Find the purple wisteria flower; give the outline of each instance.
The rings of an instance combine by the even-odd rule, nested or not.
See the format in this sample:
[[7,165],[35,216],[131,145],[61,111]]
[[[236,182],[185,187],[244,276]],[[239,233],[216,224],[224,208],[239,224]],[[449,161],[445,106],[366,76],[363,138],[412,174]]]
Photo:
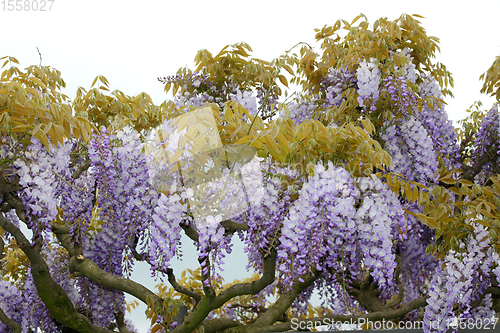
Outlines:
[[359,104],[365,111],[369,108],[371,112],[376,110],[376,104],[379,97],[379,87],[381,79],[381,72],[378,66],[378,61],[372,57],[369,62],[363,59],[359,66],[356,73],[357,75],[358,95],[359,93],[358,102]]
[[392,155],[392,164],[391,171],[399,173],[408,179],[425,185],[435,181],[434,174],[438,167],[437,158],[432,141],[428,133],[422,125],[416,118],[411,116],[400,123],[388,126],[382,134],[382,138],[385,142],[385,149]]

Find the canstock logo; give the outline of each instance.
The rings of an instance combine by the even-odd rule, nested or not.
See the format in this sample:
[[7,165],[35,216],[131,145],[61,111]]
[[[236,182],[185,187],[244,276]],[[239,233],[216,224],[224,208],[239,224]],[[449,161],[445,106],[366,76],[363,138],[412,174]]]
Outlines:
[[197,225],[207,223],[207,219],[213,223],[213,217],[218,221],[229,219],[246,211],[253,204],[258,204],[262,200],[263,186],[260,162],[253,147],[246,145],[223,145],[218,130],[219,111],[207,106],[190,112],[175,118],[173,123],[176,128],[177,151],[173,154],[178,160],[177,167],[182,179],[182,184],[187,195],[189,208],[195,219]]

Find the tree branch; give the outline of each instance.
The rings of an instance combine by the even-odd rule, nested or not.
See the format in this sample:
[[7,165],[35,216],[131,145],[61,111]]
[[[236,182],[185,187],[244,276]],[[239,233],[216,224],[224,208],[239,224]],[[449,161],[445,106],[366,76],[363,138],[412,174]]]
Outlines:
[[72,238],[69,232],[70,231],[70,227],[66,225],[56,224],[58,223],[51,222],[50,225],[52,230],[61,244],[68,252],[70,256],[74,256],[82,253],[76,253],[75,248],[74,244],[73,246]]
[[206,294],[197,305],[195,309],[191,313],[182,323],[182,324],[176,327],[171,333],[190,333],[194,331],[199,325],[201,325],[207,316],[213,308],[211,304],[216,294]]
[[272,249],[269,256],[265,257],[263,263],[263,272],[261,278],[257,280],[250,283],[240,283],[233,285],[227,289],[221,292],[215,299],[213,303],[213,308],[218,308],[231,299],[237,296],[248,295],[248,294],[255,295],[265,288],[267,286],[273,282],[275,278],[275,273],[277,253],[275,249]]
[[184,231],[186,235],[187,236],[192,240],[196,242],[198,242],[199,236],[196,230],[192,227],[190,223],[184,224],[186,223],[181,223],[180,225]]
[[462,165],[462,169],[464,172],[462,179],[466,179],[473,182],[474,180],[475,175],[476,175],[481,171],[483,167],[487,162],[491,161],[491,157],[496,155],[497,153],[498,147],[494,145],[491,145],[481,159],[478,161],[472,166],[467,166],[463,164]]
[[36,249],[36,247],[32,246],[21,231],[13,224],[5,218],[3,214],[0,214],[0,226],[9,233],[16,239],[17,243],[30,261],[31,273],[39,295],[41,299],[55,320],[82,333],[110,333],[111,331],[95,325],[85,316],[76,311],[71,301],[65,292],[51,277],[48,266],[42,256]]
[[471,303],[471,308],[475,308],[480,305],[481,305],[482,301],[487,294],[491,294],[492,296],[492,298],[499,298],[500,296],[500,288],[493,286],[491,286],[487,288],[480,297],[479,299]]
[[462,170],[467,167],[467,166],[463,164],[466,154],[466,152],[465,151],[467,147],[472,140],[473,138],[473,134],[471,133],[472,134],[468,134],[461,143],[459,148],[459,152],[458,153],[460,157],[458,160],[458,161],[462,166]]
[[124,313],[121,311],[119,311],[115,316],[115,317],[117,324],[118,329],[120,333],[131,333],[131,331],[129,331],[127,325],[125,324],[124,317]]
[[8,317],[6,315],[2,309],[0,307],[0,321],[12,329],[13,333],[21,333],[21,326],[17,323]]
[[400,278],[400,276],[402,269],[402,262],[401,258],[399,254],[396,254],[396,258],[397,266],[395,270],[395,276],[396,284],[398,288],[398,293],[396,297],[391,301],[389,301],[384,305],[384,309],[388,309],[393,307],[397,305],[402,301],[403,301],[404,293],[404,287],[402,282]]
[[303,276],[302,275],[303,282],[296,280],[291,290],[281,294],[273,305],[249,327],[258,327],[259,329],[263,326],[272,325],[281,318],[282,318],[286,311],[301,292],[310,286],[317,278],[319,276],[318,271],[316,271]]
[[186,287],[179,285],[177,282],[172,268],[167,268],[167,274],[169,283],[171,284],[174,289],[175,290],[180,293],[190,297],[194,299],[195,301],[195,306],[199,303],[201,299],[201,295],[194,291]]
[[218,332],[234,327],[243,327],[244,325],[238,321],[232,320],[228,318],[216,318],[218,319],[214,319],[208,320],[203,322],[202,327],[204,328],[204,332],[207,333],[213,333]]
[[4,256],[3,253],[5,245],[4,241],[2,237],[0,237],[0,260],[3,259]]
[[384,310],[384,305],[382,301],[378,298],[380,294],[378,287],[374,282],[372,277],[370,274],[366,274],[362,281],[354,281],[351,285],[353,289],[347,292],[360,303],[360,305],[367,309],[371,312],[378,312]]
[[249,310],[253,310],[253,312],[260,313],[267,311],[267,308],[263,307],[265,306],[259,305],[258,306],[251,304],[233,303],[229,305],[228,304],[228,308],[243,308]]
[[85,171],[90,167],[90,161],[87,156],[82,164],[81,163],[73,173],[71,177],[73,178],[71,179],[76,179]]
[[220,308],[225,303],[232,298],[238,296],[250,294],[255,295],[275,280],[275,269],[277,253],[275,249],[272,249],[268,257],[264,258],[263,269],[263,274],[260,279],[251,283],[242,283],[234,285],[223,291],[217,296],[215,296],[215,292],[206,292],[204,296],[190,315],[185,320],[183,323],[175,328],[172,333],[187,332],[185,333],[193,332],[198,326],[202,324],[207,315],[214,309]]
[[222,227],[224,227],[226,235],[227,234],[231,234],[237,231],[245,231],[249,229],[249,227],[247,223],[237,223],[230,220],[225,220],[221,222]]
[[26,223],[27,221],[25,214],[24,209],[22,202],[18,197],[14,195],[9,192],[10,193],[5,193],[4,196],[3,201],[7,203],[9,205],[6,207],[1,207],[6,209],[7,210],[13,209],[15,210],[18,217],[22,222]]
[[125,292],[137,298],[146,304],[148,304],[148,299],[154,302],[155,306],[161,304],[162,300],[154,293],[142,285],[132,280],[121,277],[102,270],[98,265],[82,255],[78,255],[70,258],[69,267],[74,276],[84,276],[94,281],[102,286],[113,289]]
[[[351,322],[356,323],[358,320],[363,319],[373,321],[388,320],[398,318],[403,316],[410,312],[425,306],[427,297],[422,297],[412,301],[404,306],[397,309],[370,313],[356,316],[344,315],[328,315],[294,321],[293,325],[299,325],[302,323],[314,322],[318,321],[327,324],[334,322]],[[292,322],[286,322],[279,324],[259,327],[258,332],[281,332],[291,330]]]
[[93,262],[91,260],[84,257],[81,251],[75,251],[75,248],[72,243],[72,239],[69,233],[70,227],[67,225],[63,225],[52,223],[51,224],[53,231],[60,242],[70,255],[69,270],[76,276],[82,275],[102,285],[102,286],[126,292],[138,298],[146,304],[149,297],[157,305],[161,300],[157,295],[145,287],[135,281],[118,276],[105,271],[100,268]]
[[[201,267],[201,279],[202,285],[205,295],[215,295],[215,290],[214,290],[210,280],[211,273],[209,256],[207,255],[207,256],[198,258],[198,261]],[[206,273],[205,271],[206,268]]]
[[19,175],[15,174],[13,181],[8,179],[5,171],[0,169],[0,179],[1,183],[0,190],[0,196],[7,193],[12,192],[16,192],[23,189],[24,188],[20,185],[19,184]]

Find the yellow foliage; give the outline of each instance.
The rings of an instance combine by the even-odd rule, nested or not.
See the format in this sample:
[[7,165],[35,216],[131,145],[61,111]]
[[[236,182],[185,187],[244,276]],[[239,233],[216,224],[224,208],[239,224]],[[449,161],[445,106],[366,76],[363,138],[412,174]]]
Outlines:
[[14,57],[2,57],[6,59],[2,67],[3,68],[10,64],[9,68],[3,70],[0,82],[0,129],[1,135],[10,135],[14,141],[29,142],[31,136],[36,137],[49,149],[49,140],[54,145],[73,135],[78,139],[88,141],[92,126],[87,119],[80,117],[74,117],[67,97],[58,91],[66,85],[60,76],[60,72],[47,66],[31,66],[22,71],[13,65],[19,63]]

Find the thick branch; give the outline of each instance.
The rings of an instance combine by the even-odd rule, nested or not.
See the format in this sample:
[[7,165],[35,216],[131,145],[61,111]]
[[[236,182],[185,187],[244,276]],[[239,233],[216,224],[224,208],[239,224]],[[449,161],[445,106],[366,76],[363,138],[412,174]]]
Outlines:
[[136,248],[138,244],[139,237],[136,235],[134,235],[134,237],[133,241],[131,245],[131,251],[134,258],[135,259],[139,261],[149,261],[150,258],[148,253],[139,253],[136,249]]
[[80,175],[90,167],[90,160],[87,158],[85,158],[84,162],[78,166],[78,168],[73,172],[72,177],[73,179],[77,179]]
[[15,174],[15,177],[13,181],[9,180],[6,176],[6,174],[4,170],[0,170],[0,179],[1,183],[0,190],[0,198],[2,194],[3,194],[11,192],[16,192],[20,190],[22,190],[23,186],[19,185],[19,176]]
[[171,333],[188,333],[192,332],[202,323],[213,308],[211,304],[216,294],[206,294],[197,305],[195,309],[191,313],[184,321],[181,325],[177,326]]
[[270,251],[270,255],[265,258],[263,262],[263,273],[260,279],[249,283],[240,283],[233,285],[227,289],[221,292],[215,299],[213,303],[213,309],[218,308],[231,299],[237,296],[248,295],[255,295],[265,288],[267,286],[273,282],[275,278],[275,274],[277,251],[274,249]]
[[172,268],[168,268],[167,270],[168,280],[169,282],[176,291],[180,293],[188,296],[194,299],[195,301],[195,305],[199,303],[201,299],[201,295],[194,291],[186,287],[179,285],[177,282]]
[[75,252],[75,246],[73,245],[72,238],[69,232],[70,228],[69,226],[65,225],[63,225],[51,222],[50,225],[52,230],[61,244],[68,252],[70,256],[74,256],[78,253]]
[[204,328],[204,332],[207,333],[213,333],[218,332],[234,327],[243,327],[244,325],[238,321],[232,320],[228,318],[216,318],[218,319],[214,319],[208,320],[203,322],[202,327]]
[[132,280],[121,277],[107,272],[98,267],[95,263],[81,255],[70,258],[70,271],[76,276],[84,276],[96,282],[102,286],[113,289],[125,292],[136,297],[146,304],[148,304],[148,298],[156,304],[161,302],[161,299],[154,293],[142,285]]
[[63,246],[63,247],[67,249],[71,257],[70,262],[70,270],[75,276],[82,275],[106,287],[126,292],[136,297],[148,305],[147,300],[149,298],[156,303],[160,302],[160,298],[148,289],[140,284],[134,281],[117,276],[100,269],[97,265],[90,260],[84,258],[80,251],[75,251],[75,248],[72,243],[72,239],[69,233],[69,226],[56,224],[51,224],[53,231]]
[[401,258],[399,254],[397,254],[396,257],[397,266],[395,272],[395,276],[396,284],[398,288],[398,293],[396,297],[391,301],[389,301],[385,304],[384,308],[387,309],[391,308],[397,305],[402,301],[403,301],[404,293],[404,287],[402,282],[400,278],[400,276],[402,269],[402,262]]
[[3,254],[5,244],[3,239],[0,235],[0,260],[3,259],[4,255]]
[[371,312],[378,312],[384,310],[384,305],[382,301],[378,298],[380,294],[377,284],[375,284],[371,275],[367,274],[362,281],[354,281],[351,285],[352,289],[347,292],[360,303],[360,305],[367,309]]
[[55,320],[82,333],[109,333],[112,331],[93,325],[88,318],[76,311],[71,301],[65,292],[51,277],[48,266],[42,256],[30,243],[19,229],[0,213],[0,226],[14,237],[20,247],[26,255],[30,262],[32,276],[36,287],[40,297]]
[[238,303],[233,303],[229,305],[228,304],[228,308],[243,308],[248,310],[252,310],[253,312],[260,313],[267,311],[267,310],[268,309],[261,305],[246,304]]
[[499,298],[500,296],[500,288],[493,286],[489,286],[480,297],[479,299],[471,303],[471,308],[475,308],[480,305],[481,305],[482,301],[487,294],[491,294],[492,296],[492,298]]
[[251,283],[242,283],[234,285],[222,292],[217,297],[214,292],[207,293],[205,290],[205,295],[197,305],[193,311],[183,323],[174,329],[173,333],[184,332],[188,333],[194,331],[198,326],[202,324],[209,312],[222,306],[233,297],[250,294],[255,295],[274,281],[276,260],[277,255],[276,250],[273,249],[270,253],[270,255],[264,259],[263,268],[263,274],[260,279]]
[[472,140],[473,139],[473,135],[472,133],[468,135],[467,135],[461,143],[460,145],[459,152],[460,153],[458,153],[460,157],[458,161],[462,166],[462,170],[464,170],[464,167],[468,167],[467,166],[463,164],[466,154],[465,149],[466,151],[466,148]]
[[[300,320],[294,321],[293,325],[300,325],[300,323],[315,322],[317,321],[322,322],[326,325],[333,322],[351,322],[356,323],[358,320],[363,319],[373,321],[389,320],[401,317],[410,312],[425,306],[426,304],[426,297],[422,297],[412,301],[404,306],[395,310],[390,310],[370,313],[356,316],[344,315],[328,315]],[[279,324],[266,326],[264,327],[259,327],[258,332],[281,332],[291,330],[292,321]]]
[[118,329],[120,333],[131,333],[128,329],[127,325],[125,323],[124,319],[124,315],[122,311],[119,311],[115,316],[115,317],[117,324]]
[[249,227],[247,223],[237,223],[230,220],[225,220],[221,222],[221,225],[224,227],[226,234],[231,234],[237,231],[245,231],[249,229]]
[[478,174],[482,169],[484,165],[485,164],[490,161],[491,161],[491,157],[496,155],[498,148],[497,146],[493,145],[489,147],[487,151],[480,160],[475,163],[472,167],[467,167],[469,166],[462,165],[463,170],[465,171],[462,177],[464,179],[466,179],[473,182],[474,180],[474,176]]
[[210,280],[211,274],[210,264],[209,260],[209,256],[207,255],[208,256],[198,258],[198,262],[200,263],[201,269],[201,280],[203,288],[205,295],[215,295],[215,290],[214,290]]
[[13,333],[21,333],[21,326],[17,323],[11,319],[7,317],[3,310],[0,307],[0,321],[12,329]]
[[295,281],[295,282],[291,290],[281,294],[273,305],[249,327],[260,327],[264,326],[271,325],[283,317],[287,309],[291,306],[293,302],[301,292],[307,288],[316,280],[319,275],[317,271],[306,276],[302,276],[303,282]]
[[10,193],[5,193],[4,196],[3,201],[8,203],[8,210],[12,209],[11,208],[15,209],[17,215],[20,220],[25,223],[27,221],[24,210],[24,207],[21,200],[16,196],[12,194],[9,192]]
[[196,230],[189,224],[181,223],[180,225],[184,231],[186,235],[187,236],[192,240],[196,242],[198,242],[199,235],[198,234]]

